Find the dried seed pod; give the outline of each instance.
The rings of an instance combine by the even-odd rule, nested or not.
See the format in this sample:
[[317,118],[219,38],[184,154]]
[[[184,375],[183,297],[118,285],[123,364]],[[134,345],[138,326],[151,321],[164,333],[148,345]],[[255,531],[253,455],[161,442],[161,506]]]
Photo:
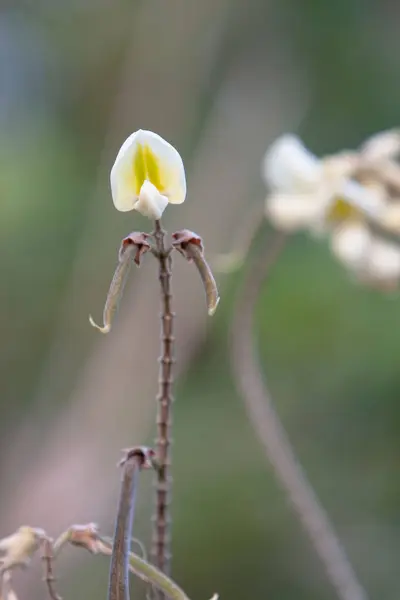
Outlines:
[[150,249],[150,244],[147,242],[148,234],[137,232],[133,232],[122,241],[119,253],[119,262],[116,268],[108,293],[103,313],[103,326],[97,325],[90,314],[89,319],[90,324],[104,334],[108,333],[111,329],[112,321],[122,295],[127,279],[132,259],[139,267],[142,255]]
[[199,236],[189,230],[185,229],[177,232],[172,235],[173,241],[172,246],[178,251],[190,262],[193,262],[197,268],[204,286],[206,296],[208,313],[211,317],[215,312],[220,299],[216,283],[211,270],[204,256],[204,250],[202,240]]

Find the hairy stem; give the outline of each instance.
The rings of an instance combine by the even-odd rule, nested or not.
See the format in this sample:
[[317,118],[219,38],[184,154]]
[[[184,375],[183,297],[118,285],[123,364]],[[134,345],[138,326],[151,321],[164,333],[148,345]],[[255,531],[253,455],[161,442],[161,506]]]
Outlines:
[[108,594],[108,600],[129,600],[129,559],[131,539],[131,532],[134,514],[135,500],[138,476],[139,471],[143,463],[143,457],[138,452],[133,451],[128,453],[123,463],[123,471],[120,495],[111,558]]
[[171,483],[171,478],[169,474],[170,460],[170,447],[171,443],[170,432],[172,417],[171,413],[173,399],[172,392],[173,377],[172,375],[174,338],[173,333],[173,321],[171,285],[171,249],[166,249],[165,242],[165,232],[162,228],[160,221],[156,221],[153,234],[156,246],[156,253],[159,263],[159,277],[161,292],[161,347],[159,383],[157,425],[156,452],[158,464],[156,479],[156,503],[154,521],[152,556],[154,563],[161,572],[169,573],[171,556],[169,549],[170,542],[169,535],[170,518],[168,512],[168,507]]
[[266,252],[260,251],[256,253],[254,262],[249,265],[237,303],[232,330],[232,349],[233,371],[237,387],[244,399],[250,420],[272,466],[279,482],[286,493],[325,569],[328,578],[341,600],[367,600],[367,595],[360,583],[327,515],[315,493],[295,455],[282,423],[274,407],[270,394],[265,385],[252,337],[253,321],[256,305],[262,286],[285,245],[286,235],[277,234]]

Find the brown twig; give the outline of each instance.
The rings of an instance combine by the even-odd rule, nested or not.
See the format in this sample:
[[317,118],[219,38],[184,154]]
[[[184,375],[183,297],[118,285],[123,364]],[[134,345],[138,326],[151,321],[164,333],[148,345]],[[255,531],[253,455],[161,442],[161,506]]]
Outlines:
[[62,600],[61,596],[56,592],[54,585],[55,578],[53,572],[53,560],[54,560],[52,539],[45,537],[42,543],[43,547],[42,557],[44,568],[44,575],[43,577],[47,587],[51,600]]
[[111,559],[109,579],[108,600],[129,600],[129,559],[131,539],[131,532],[134,514],[136,489],[139,470],[142,468],[146,460],[145,452],[139,448],[134,448],[127,451],[126,455],[120,464],[123,466],[123,471],[120,495],[114,535]]
[[159,276],[161,292],[161,345],[159,391],[157,398],[158,404],[156,450],[158,464],[156,484],[156,504],[154,520],[153,543],[151,552],[154,563],[162,572],[169,573],[171,556],[169,549],[170,542],[169,533],[170,518],[168,512],[168,507],[171,484],[171,478],[169,474],[170,460],[170,450],[171,440],[170,436],[171,418],[171,409],[173,400],[172,389],[173,380],[172,367],[174,362],[173,351],[173,322],[174,314],[171,307],[172,300],[171,287],[171,249],[166,249],[165,242],[165,232],[162,228],[161,222],[157,219],[153,235],[156,247],[155,255],[159,262]]
[[280,483],[287,495],[324,567],[328,578],[341,600],[367,600],[367,595],[360,583],[332,526],[328,516],[323,508],[296,457],[281,421],[274,407],[270,394],[265,385],[252,337],[253,317],[261,288],[285,245],[287,237],[283,234],[276,234],[266,252],[258,251],[253,262],[249,266],[237,302],[232,329],[232,352],[233,372],[237,388],[244,400],[250,420]]

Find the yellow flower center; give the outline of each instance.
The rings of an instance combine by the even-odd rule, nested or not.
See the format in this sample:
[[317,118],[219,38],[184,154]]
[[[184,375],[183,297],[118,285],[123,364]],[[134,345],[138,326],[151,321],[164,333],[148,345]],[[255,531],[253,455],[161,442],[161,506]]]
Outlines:
[[157,157],[152,150],[149,145],[138,144],[134,157],[132,166],[134,186],[136,195],[139,195],[142,186],[145,180],[150,181],[158,190],[161,194],[165,189],[165,178],[161,168]]
[[333,223],[333,224],[342,222],[359,216],[360,212],[353,206],[351,204],[341,197],[338,197],[332,204],[328,212],[327,217],[328,222]]

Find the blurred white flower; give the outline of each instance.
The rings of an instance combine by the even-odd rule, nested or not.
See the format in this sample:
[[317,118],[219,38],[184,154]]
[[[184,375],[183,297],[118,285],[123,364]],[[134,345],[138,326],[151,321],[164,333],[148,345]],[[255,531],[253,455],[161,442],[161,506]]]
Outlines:
[[363,217],[364,213],[370,217],[377,217],[383,208],[382,198],[372,190],[350,178],[358,160],[356,154],[347,152],[321,159],[313,155],[295,135],[287,134],[277,139],[268,149],[263,162],[263,173],[264,179],[271,191],[266,200],[266,210],[268,218],[279,228],[290,231],[307,228],[316,231],[324,231],[350,218]]
[[135,209],[148,218],[158,220],[161,216],[168,203],[177,204],[184,202],[186,195],[186,182],[184,166],[180,155],[174,147],[158,135],[149,131],[139,130],[129,136],[122,146],[111,170],[110,178],[113,201],[116,208],[121,211],[129,211]]
[[4,572],[17,566],[26,566],[44,538],[45,534],[44,530],[27,526],[21,526],[16,532],[0,540],[0,551],[1,555],[0,562],[1,571]]
[[[306,229],[312,232],[329,233],[333,253],[358,280],[383,289],[393,289],[400,280],[400,245],[385,239],[383,230],[393,233],[400,233],[400,169],[396,159],[400,151],[400,130],[392,130],[376,134],[364,143],[358,152],[343,152],[319,159],[308,150],[296,136],[287,134],[280,137],[271,145],[264,158],[263,165],[263,176],[270,190],[266,203],[266,214],[275,226],[286,231]],[[380,228],[382,235],[376,233]]]

